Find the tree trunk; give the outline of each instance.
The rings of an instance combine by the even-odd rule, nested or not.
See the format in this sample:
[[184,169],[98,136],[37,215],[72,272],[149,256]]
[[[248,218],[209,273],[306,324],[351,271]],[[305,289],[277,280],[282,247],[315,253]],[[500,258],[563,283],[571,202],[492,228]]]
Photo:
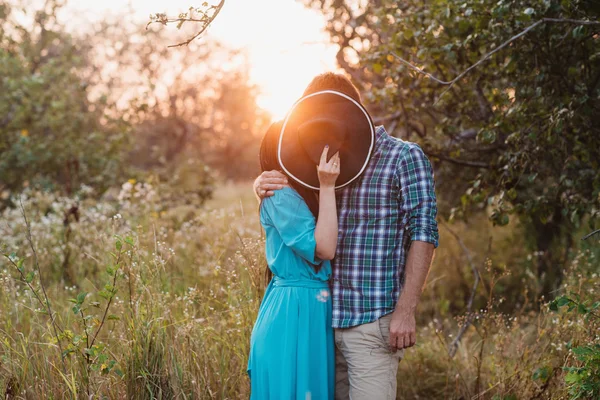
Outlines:
[[535,234],[535,243],[537,250],[537,273],[539,285],[539,294],[544,296],[547,300],[556,296],[556,291],[560,286],[563,276],[563,271],[568,255],[568,248],[565,246],[570,246],[571,240],[569,240],[570,233],[565,225],[569,221],[564,221],[560,209],[555,209],[553,214],[549,221],[544,224],[538,216],[533,216],[533,226]]

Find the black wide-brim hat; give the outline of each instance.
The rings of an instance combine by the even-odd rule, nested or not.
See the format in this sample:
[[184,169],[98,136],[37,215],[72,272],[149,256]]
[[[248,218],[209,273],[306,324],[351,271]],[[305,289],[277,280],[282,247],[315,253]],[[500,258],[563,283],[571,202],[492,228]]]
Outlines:
[[320,186],[316,167],[319,163],[324,147],[329,145],[328,160],[339,150],[340,155],[340,174],[337,179],[335,189],[343,188],[359,178],[368,164],[375,142],[375,130],[371,117],[361,103],[342,93],[328,90],[318,92],[305,96],[295,103],[284,119],[279,137],[278,158],[281,167],[288,176],[309,189],[319,190]]

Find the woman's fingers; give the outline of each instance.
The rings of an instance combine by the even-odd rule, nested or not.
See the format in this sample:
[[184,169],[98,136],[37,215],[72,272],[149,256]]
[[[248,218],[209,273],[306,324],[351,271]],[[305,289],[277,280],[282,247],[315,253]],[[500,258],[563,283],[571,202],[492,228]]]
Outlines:
[[333,155],[328,163],[328,165],[330,172],[335,174],[339,174],[340,167],[340,163],[339,152],[337,152],[337,153]]
[[328,164],[327,159],[327,158],[329,147],[330,146],[326,145],[323,150],[320,160],[320,166],[324,166]]
[[266,192],[269,191],[277,190],[281,189],[286,185],[281,183],[276,184],[272,184],[268,183],[266,184],[261,184],[259,188],[261,190]]

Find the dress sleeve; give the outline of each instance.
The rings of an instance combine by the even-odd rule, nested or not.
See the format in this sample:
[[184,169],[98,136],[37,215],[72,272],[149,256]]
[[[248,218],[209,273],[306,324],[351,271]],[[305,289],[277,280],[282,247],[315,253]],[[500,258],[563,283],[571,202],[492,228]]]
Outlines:
[[302,197],[290,188],[285,188],[275,191],[274,195],[263,200],[261,205],[262,213],[264,213],[268,223],[275,227],[285,245],[289,247],[298,255],[310,263],[318,266],[323,261],[316,257],[315,253],[316,249],[315,230],[316,224],[315,219]]
[[433,171],[430,163],[426,156],[418,145],[413,144],[401,160],[400,164],[397,171],[400,187],[400,202],[402,210],[405,214],[407,219],[407,230],[412,241],[420,241],[432,243],[437,248],[439,238],[438,229],[436,218],[437,213],[436,198],[434,187]]

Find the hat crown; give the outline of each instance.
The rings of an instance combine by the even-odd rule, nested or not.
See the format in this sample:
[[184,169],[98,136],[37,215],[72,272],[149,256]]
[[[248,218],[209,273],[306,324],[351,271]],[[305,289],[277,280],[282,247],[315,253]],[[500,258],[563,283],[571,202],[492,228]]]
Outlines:
[[321,155],[325,146],[329,146],[327,161],[341,149],[348,135],[346,126],[343,122],[333,118],[321,116],[307,120],[297,127],[298,140],[311,161],[318,165],[320,162]]
[[298,183],[310,189],[319,190],[320,183],[316,166],[319,162],[325,146],[329,145],[328,158],[339,152],[341,161],[339,174],[335,188],[340,189],[355,181],[365,170],[371,156],[375,140],[375,130],[370,116],[361,104],[345,94],[329,90],[308,94],[296,102],[283,120],[278,147],[278,161],[284,172]]

